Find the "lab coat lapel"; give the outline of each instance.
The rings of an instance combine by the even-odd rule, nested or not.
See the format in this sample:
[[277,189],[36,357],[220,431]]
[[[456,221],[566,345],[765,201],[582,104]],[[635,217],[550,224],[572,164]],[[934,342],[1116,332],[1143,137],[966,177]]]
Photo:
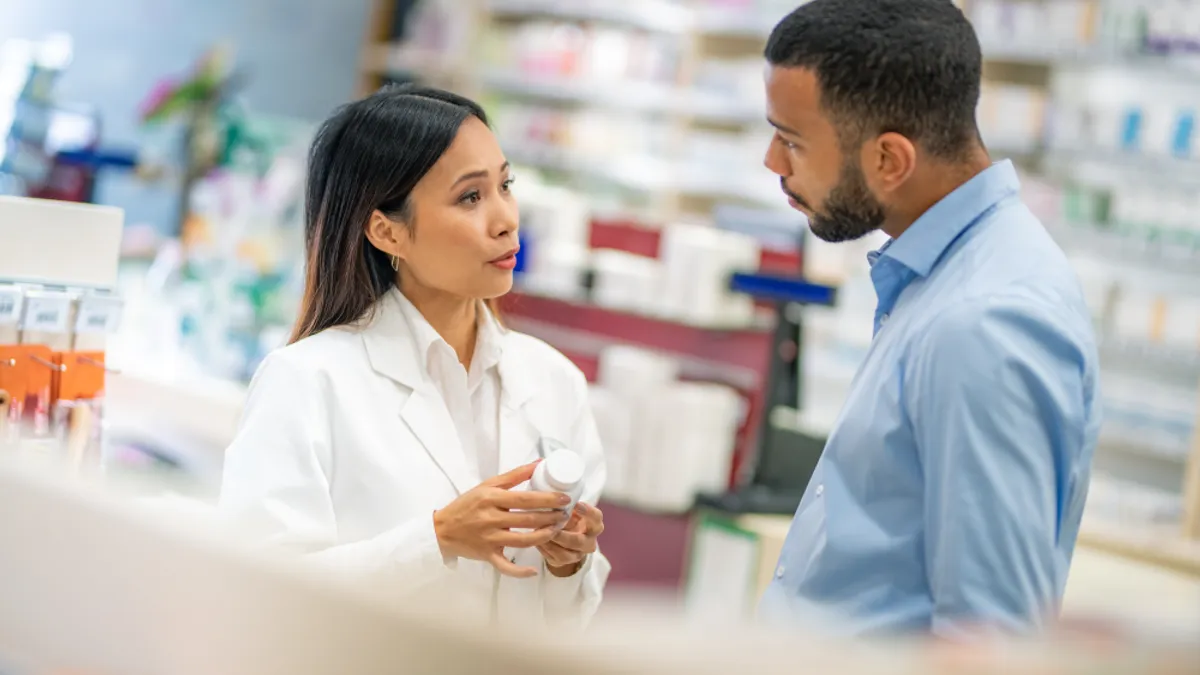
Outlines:
[[537,448],[541,433],[528,414],[527,405],[536,390],[536,385],[528,370],[528,364],[521,364],[510,349],[505,349],[499,363],[501,390],[499,429],[499,472],[504,473],[538,459]]
[[460,494],[473,488],[477,483],[469,470],[453,421],[444,403],[429,379],[413,338],[413,333],[395,295],[400,292],[394,289],[380,301],[373,319],[361,334],[373,368],[380,374],[410,390],[399,412],[403,420]]
[[460,494],[474,488],[478,482],[468,469],[465,456],[453,422],[441,397],[426,387],[413,390],[401,410],[402,418],[452,483]]

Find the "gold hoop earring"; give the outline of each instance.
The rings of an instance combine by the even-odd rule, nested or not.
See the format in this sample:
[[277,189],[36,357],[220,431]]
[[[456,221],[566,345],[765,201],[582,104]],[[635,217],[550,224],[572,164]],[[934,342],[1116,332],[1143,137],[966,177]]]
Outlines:
[[400,258],[396,255],[391,255],[390,258],[391,265],[394,271],[398,272],[399,268]]

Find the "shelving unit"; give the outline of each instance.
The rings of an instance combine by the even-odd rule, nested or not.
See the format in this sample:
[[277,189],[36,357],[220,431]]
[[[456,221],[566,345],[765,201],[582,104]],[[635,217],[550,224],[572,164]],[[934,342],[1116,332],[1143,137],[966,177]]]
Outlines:
[[[1089,1],[1073,2],[966,0],[964,9],[975,22],[995,20],[996,30],[979,29],[985,58],[984,84],[1046,97],[1040,124],[1019,161],[1028,174],[1059,185],[1063,204],[1039,215],[1067,253],[1103,266],[1106,288],[1096,308],[1102,367],[1102,390],[1112,394],[1118,379],[1136,378],[1145,382],[1140,394],[1124,391],[1119,402],[1111,401],[1096,460],[1097,473],[1113,472],[1133,489],[1145,482],[1178,495],[1182,526],[1087,519],[1079,543],[1169,568],[1200,575],[1200,421],[1200,414],[1193,417],[1191,442],[1178,442],[1179,434],[1162,434],[1145,419],[1156,389],[1191,393],[1200,390],[1200,315],[1196,316],[1191,345],[1164,342],[1165,323],[1172,310],[1187,318],[1187,307],[1200,294],[1200,216],[1181,204],[1179,218],[1160,203],[1193,190],[1200,182],[1200,137],[1187,138],[1187,99],[1175,89],[1191,86],[1199,96],[1200,54],[1165,53],[1145,48],[1139,32],[1165,29],[1130,13],[1150,3]],[[1145,335],[1133,329],[1140,311],[1128,311],[1128,304],[1147,303]],[[1138,510],[1131,504],[1105,504],[1105,513]],[[1092,217],[1076,215],[1080,204],[1101,206]],[[1137,193],[1142,191],[1166,194],[1158,203]],[[1082,123],[1080,137],[1072,137],[1072,126]],[[1131,490],[1115,485],[1110,490],[1128,494]],[[1037,30],[1055,39],[1041,39]]]
[[[756,87],[751,95],[730,88],[729,59],[759,59],[764,40],[777,19],[792,7],[778,2],[779,8],[763,13],[721,4],[577,0],[563,3],[542,0],[476,0],[453,4],[426,2],[424,18],[415,18],[411,39],[392,36],[367,46],[364,62],[373,84],[389,74],[415,73],[419,78],[481,99],[489,110],[506,150],[515,160],[577,186],[598,180],[618,191],[618,200],[632,211],[660,223],[681,216],[708,217],[714,205],[725,201],[766,207],[785,208],[775,182],[761,165],[761,148],[745,141],[728,162],[689,154],[691,140],[738,145],[757,127],[765,128],[765,105]],[[604,143],[588,150],[574,142],[598,132],[585,124],[577,134],[571,130],[578,115],[593,111],[615,115],[632,124],[655,124],[653,136],[663,140],[651,148],[632,143],[623,148]],[[579,31],[596,39],[591,47],[517,56],[515,50],[528,49],[546,40],[500,37],[555,22],[561,31]],[[613,62],[662,62],[638,78],[588,68],[589,48],[605,54],[596,58]],[[536,137],[542,122],[516,120],[532,114],[552,121],[560,130],[551,144]],[[704,75],[705,64],[720,63],[709,70],[724,72],[722,89]],[[705,175],[696,168],[711,164],[733,169],[718,176]],[[530,65],[559,59],[562,67]],[[629,136],[611,131],[616,145]],[[749,77],[760,77],[756,65]]]
[[38,457],[75,474],[90,471],[100,465],[103,452],[104,387],[112,368],[106,362],[107,339],[119,323],[123,304],[116,290],[117,266],[124,215],[120,209],[94,205],[0,196],[0,395],[0,459]]

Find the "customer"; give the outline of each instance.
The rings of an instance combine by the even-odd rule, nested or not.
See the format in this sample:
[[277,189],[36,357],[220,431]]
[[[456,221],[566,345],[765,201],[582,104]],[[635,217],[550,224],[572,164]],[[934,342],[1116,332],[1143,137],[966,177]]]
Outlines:
[[398,588],[404,594],[452,589],[483,619],[518,615],[557,621],[585,621],[597,607],[610,568],[595,546],[604,522],[599,508],[581,504],[563,532],[554,531],[567,518],[564,495],[512,489],[530,479],[541,438],[558,440],[581,455],[586,465],[583,501],[596,503],[606,473],[582,373],[558,352],[538,340],[504,329],[489,303],[512,288],[519,214],[510,188],[514,178],[478,104],[436,89],[405,86],[387,89],[340,109],[320,128],[309,157],[306,212],[307,275],[302,306],[292,343],[268,356],[252,382],[240,429],[227,453],[221,507],[268,542],[310,554],[313,559],[345,571],[379,577],[379,588]]
[[766,45],[768,115],[776,131],[764,163],[778,175],[792,206],[808,215],[813,235],[830,242],[852,241],[880,228],[891,240],[868,257],[877,297],[873,339],[797,512],[761,611],[767,617],[839,619],[853,633],[929,632],[950,637],[982,627],[1022,633],[1042,629],[1061,599],[1084,505],[1098,425],[1097,357],[1089,314],[1068,261],[1020,198],[1017,173],[1008,161],[992,163],[974,121],[981,79],[981,48],[965,16],[948,0],[813,0],[779,22]]

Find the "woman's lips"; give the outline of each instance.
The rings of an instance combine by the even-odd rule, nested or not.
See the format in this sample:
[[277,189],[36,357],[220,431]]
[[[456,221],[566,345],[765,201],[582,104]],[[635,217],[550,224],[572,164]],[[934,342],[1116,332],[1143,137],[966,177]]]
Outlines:
[[508,270],[513,270],[516,265],[516,254],[519,249],[515,249],[498,258],[489,261],[489,264],[501,269]]

